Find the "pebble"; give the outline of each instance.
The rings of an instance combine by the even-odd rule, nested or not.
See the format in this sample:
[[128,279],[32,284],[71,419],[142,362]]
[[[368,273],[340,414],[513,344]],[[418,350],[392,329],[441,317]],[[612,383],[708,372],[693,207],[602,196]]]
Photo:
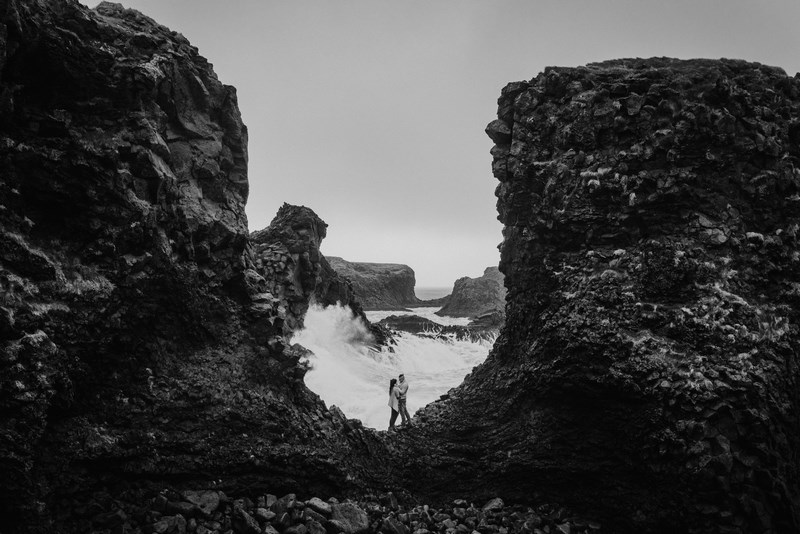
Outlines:
[[539,504],[535,506],[509,505],[500,498],[493,498],[481,504],[458,498],[449,506],[439,507],[423,504],[409,506],[399,502],[391,493],[366,496],[359,501],[317,498],[302,500],[292,493],[278,499],[274,495],[240,496],[232,500],[213,490],[187,491],[180,494],[166,489],[149,500],[144,510],[140,503],[118,502],[119,506],[113,513],[103,512],[92,514],[95,526],[116,527],[118,531],[160,534],[433,534],[591,534],[602,532],[600,524],[587,518],[573,517],[563,508],[555,504]]

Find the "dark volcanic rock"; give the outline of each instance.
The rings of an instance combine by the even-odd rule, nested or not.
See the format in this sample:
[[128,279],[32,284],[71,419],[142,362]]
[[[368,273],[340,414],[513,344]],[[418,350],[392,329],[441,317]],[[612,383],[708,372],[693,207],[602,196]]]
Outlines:
[[415,282],[415,272],[406,265],[398,264],[349,262],[337,257],[327,257],[330,264],[337,273],[350,281],[358,298],[365,310],[402,310],[408,307],[421,305],[414,292]]
[[[246,196],[246,136],[232,88],[220,84],[210,66],[184,38],[132,10],[104,2],[94,12],[70,0],[7,0],[0,4],[0,422],[0,509],[4,532],[180,532],[369,530],[500,533],[593,531],[596,523],[570,520],[562,507],[512,508],[538,494],[605,519],[613,532],[798,532],[798,330],[800,194],[800,81],[770,67],[733,61],[626,60],[573,69],[550,69],[531,81],[507,85],[499,102],[498,120],[490,124],[500,217],[506,226],[500,266],[508,291],[507,322],[491,356],[445,399],[420,410],[413,427],[391,434],[368,431],[305,389],[300,351],[285,346],[312,299],[358,307],[350,286],[335,275],[317,251],[326,226],[310,209],[285,205],[269,228],[249,238],[243,209]],[[369,503],[353,513],[351,526],[293,497],[227,498],[265,489],[301,495],[348,495],[389,488],[406,499],[428,497],[440,502],[467,495],[477,503],[501,496],[504,507],[484,511],[460,501],[450,510]],[[398,269],[401,275],[387,285],[399,306],[414,305],[413,272]]]
[[618,60],[579,68],[550,68],[531,81],[508,84],[499,101],[498,121],[490,123],[500,218],[505,225],[500,266],[509,292],[506,325],[492,353],[446,401],[429,405],[404,443],[427,443],[408,456],[410,474],[417,468],[431,474],[424,483],[430,493],[498,494],[509,500],[535,492],[602,515],[615,532],[792,532],[800,530],[798,351],[798,317],[800,198],[800,79],[787,77],[781,70],[743,61]]
[[[384,329],[370,324],[349,280],[338,274],[320,252],[320,245],[326,234],[327,225],[311,208],[283,204],[268,228],[252,233],[250,237],[250,249],[253,268],[247,272],[248,289],[255,303],[252,308],[254,312],[265,316],[270,324],[264,323],[264,342],[280,345],[284,336],[289,336],[303,326],[303,319],[311,302],[322,306],[339,305],[346,306],[368,326],[378,345],[385,343],[387,334]],[[274,326],[282,326],[276,333]]]
[[335,272],[319,250],[321,242],[326,235],[327,224],[318,217],[310,208],[285,204],[280,209],[268,228],[251,233],[250,239],[253,249],[256,271],[263,279],[263,288],[259,287],[255,290],[264,289],[270,293],[263,298],[271,298],[282,308],[285,317],[284,330],[288,334],[302,327],[303,318],[312,300],[321,305],[339,304],[351,307],[354,313],[363,317],[363,311],[354,294],[351,284]]
[[462,277],[455,282],[452,292],[443,307],[435,313],[440,316],[463,317],[477,317],[495,313],[504,314],[506,290],[503,281],[503,275],[497,267],[487,267],[482,276],[477,278]]
[[[280,311],[280,299],[296,293],[276,293],[276,307],[255,262],[261,241],[249,246],[246,217],[246,130],[240,118],[234,89],[220,83],[207,61],[180,35],[119,4],[101,3],[94,12],[73,1],[11,0],[0,3],[0,286],[0,512],[7,527],[49,532],[56,516],[83,521],[89,501],[110,513],[111,496],[98,501],[97,492],[137,491],[157,479],[211,481],[227,489],[268,482],[277,488],[326,487],[346,491],[361,484],[360,467],[348,465],[351,457],[370,458],[363,448],[375,446],[375,457],[381,457],[380,443],[329,410],[304,385],[299,353],[285,347],[286,324],[295,325],[305,309],[295,301]],[[292,253],[294,289],[307,298],[311,279],[316,298],[344,299],[348,289],[316,278],[326,268],[311,258],[315,237],[293,226],[274,236],[288,250],[299,242],[308,248]],[[191,507],[176,494],[169,499],[171,513]],[[64,518],[58,526],[66,531],[91,531]]]
[[499,325],[488,321],[478,324],[466,326],[454,325],[443,325],[416,315],[392,315],[379,321],[378,325],[392,329],[435,339],[441,339],[454,338],[460,340],[469,340],[475,342],[485,340],[493,340],[498,333]]

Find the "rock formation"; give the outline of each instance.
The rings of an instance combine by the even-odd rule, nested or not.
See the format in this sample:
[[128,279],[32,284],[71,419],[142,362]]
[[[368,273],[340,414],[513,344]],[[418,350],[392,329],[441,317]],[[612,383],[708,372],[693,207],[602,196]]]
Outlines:
[[[72,0],[5,0],[0,2],[0,514],[3,532],[182,531],[196,515],[219,531],[272,532],[273,524],[300,534],[305,505],[324,519],[333,532],[365,530],[365,510],[336,506],[342,517],[309,497],[389,490],[439,502],[462,496],[480,503],[502,494],[508,501],[530,502],[542,496],[601,517],[613,532],[798,532],[798,238],[800,81],[777,69],[735,61],[622,60],[577,69],[551,68],[529,82],[515,82],[503,89],[497,119],[486,129],[494,141],[498,205],[505,226],[500,268],[508,291],[507,324],[486,363],[476,368],[459,388],[419,413],[415,426],[392,436],[368,431],[330,409],[303,385],[304,366],[298,349],[286,347],[310,300],[345,302],[358,313],[352,290],[318,255],[326,225],[307,208],[283,206],[272,226],[248,236],[243,206],[246,199],[246,129],[240,120],[234,90],[220,83],[206,60],[181,36],[134,11],[104,2],[92,11]],[[370,530],[405,533],[407,526],[499,532],[594,529],[592,522],[567,523],[561,507],[504,514],[494,498],[479,511],[459,500],[451,515],[426,518],[429,508],[391,516],[369,504]],[[413,272],[395,295],[402,306],[413,303]],[[306,494],[267,503],[265,491]],[[221,493],[260,495],[257,501],[229,500]]]
[[[311,302],[324,306],[339,304],[347,306],[368,325],[378,344],[382,344],[386,337],[385,329],[369,324],[350,281],[339,275],[320,251],[320,245],[326,234],[327,225],[308,207],[283,204],[268,228],[250,234],[250,250],[253,268],[245,272],[249,295],[254,302],[253,309],[264,315],[270,326],[265,331],[273,337],[263,339],[269,344],[282,344],[284,339],[303,326],[303,319]],[[276,331],[272,326],[281,326]]]
[[378,325],[394,330],[410,333],[418,336],[447,341],[448,339],[467,340],[472,342],[493,341],[498,334],[498,324],[484,322],[469,326],[455,325],[443,325],[416,315],[392,315],[378,321]]
[[[147,498],[148,480],[214,481],[229,490],[269,483],[278,491],[300,485],[330,494],[358,486],[364,479],[350,459],[360,457],[362,467],[370,463],[366,447],[379,447],[378,441],[324,406],[304,385],[301,355],[286,347],[285,330],[299,324],[304,309],[296,295],[346,299],[350,289],[325,275],[326,264],[313,256],[325,224],[301,210],[282,209],[291,229],[256,235],[249,245],[244,206],[247,197],[246,130],[240,118],[234,89],[219,82],[211,67],[184,38],[135,11],[105,2],[92,11],[71,0],[8,0],[0,3],[0,218],[0,474],[0,513],[6,526],[49,531],[56,516],[90,522],[124,491]],[[286,256],[283,271],[270,273],[277,251]],[[382,466],[367,468],[380,477]]]
[[600,515],[619,532],[792,532],[800,530],[798,351],[800,182],[800,81],[775,68],[735,60],[616,60],[579,68],[549,68],[530,81],[507,84],[499,100],[498,117],[486,129],[492,139],[499,215],[505,226],[500,265],[508,290],[507,323],[489,358],[446,400],[427,407],[411,440],[430,444],[410,454],[408,472],[426,468],[428,491],[436,494],[489,488],[512,499],[538,492]]
[[441,316],[462,317],[476,317],[496,314],[500,314],[500,324],[504,315],[506,291],[503,280],[503,275],[497,267],[487,267],[481,277],[475,278],[463,277],[457,280],[447,301],[436,314]]
[[349,262],[338,257],[328,256],[327,258],[334,270],[351,282],[358,299],[365,310],[404,310],[411,306],[419,305],[419,300],[414,293],[415,281],[415,273],[409,266],[400,264],[380,263]]

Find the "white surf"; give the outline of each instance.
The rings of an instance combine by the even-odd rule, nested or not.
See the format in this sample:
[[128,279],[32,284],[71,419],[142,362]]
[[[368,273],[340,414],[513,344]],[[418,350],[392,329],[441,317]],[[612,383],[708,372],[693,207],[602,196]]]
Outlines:
[[[323,399],[328,406],[335,405],[348,417],[360,419],[365,426],[380,429],[387,429],[390,413],[388,402],[388,388],[390,379],[404,373],[409,383],[408,408],[411,414],[461,383],[474,366],[485,360],[493,342],[487,341],[476,343],[451,339],[437,340],[401,333],[396,338],[397,344],[392,346],[394,353],[384,348],[379,352],[370,348],[371,336],[363,322],[353,316],[350,308],[339,306],[321,307],[313,304],[307,312],[304,329],[296,333],[292,340],[313,352],[308,358],[311,368],[305,376],[306,385]],[[372,321],[377,312],[368,312]]]

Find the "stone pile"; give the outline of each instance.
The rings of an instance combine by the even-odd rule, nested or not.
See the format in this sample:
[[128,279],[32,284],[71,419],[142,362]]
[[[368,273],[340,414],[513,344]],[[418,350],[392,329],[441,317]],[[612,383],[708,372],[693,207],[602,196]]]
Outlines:
[[444,506],[421,504],[404,506],[392,492],[376,495],[368,495],[361,499],[340,501],[334,497],[325,500],[315,497],[303,501],[292,493],[280,497],[267,493],[251,497],[229,498],[224,492],[216,490],[163,490],[143,505],[134,505],[101,497],[81,511],[83,518],[74,525],[75,529],[101,534],[397,534],[592,534],[604,532],[598,522],[577,517],[561,506],[550,504],[532,506],[506,505],[501,498],[493,498],[481,506],[464,499],[456,499]]

